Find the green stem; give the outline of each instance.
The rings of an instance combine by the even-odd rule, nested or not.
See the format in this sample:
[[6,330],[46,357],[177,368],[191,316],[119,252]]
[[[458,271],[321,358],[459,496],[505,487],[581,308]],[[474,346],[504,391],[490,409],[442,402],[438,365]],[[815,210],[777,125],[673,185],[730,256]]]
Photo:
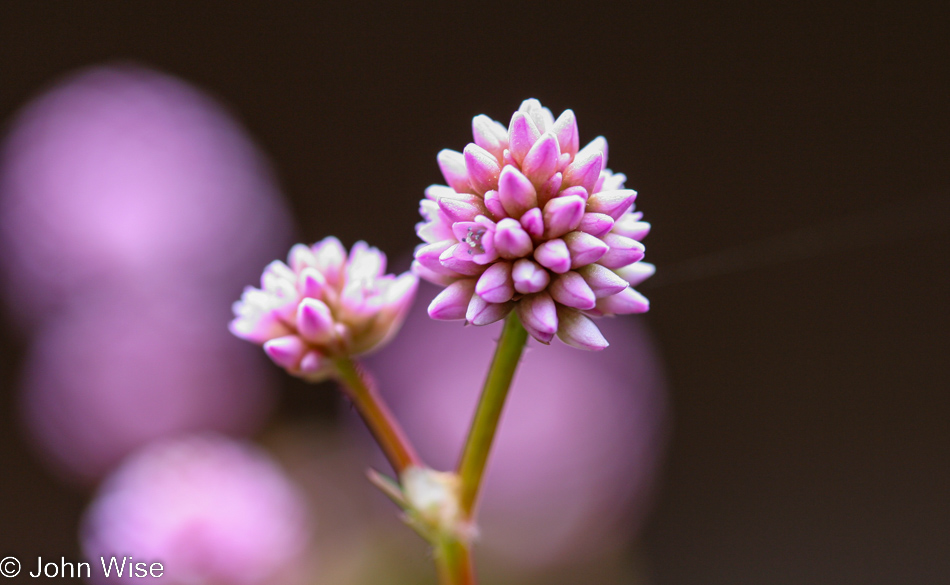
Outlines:
[[527,339],[527,333],[514,311],[507,318],[491,365],[485,382],[477,409],[458,468],[458,473],[461,480],[461,506],[466,517],[472,518],[488,457],[507,395]]
[[435,559],[440,585],[475,585],[476,581],[472,561],[470,545],[460,540],[440,540],[435,546]]
[[395,471],[400,474],[409,466],[424,466],[396,419],[378,392],[374,380],[363,368],[347,357],[341,357],[334,361],[337,377],[347,395],[354,404],[385,454]]

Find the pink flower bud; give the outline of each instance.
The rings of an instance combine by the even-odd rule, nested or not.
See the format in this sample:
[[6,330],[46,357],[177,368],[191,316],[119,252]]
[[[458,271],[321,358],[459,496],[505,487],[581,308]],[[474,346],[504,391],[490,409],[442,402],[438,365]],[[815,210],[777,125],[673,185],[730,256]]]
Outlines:
[[528,259],[523,258],[514,263],[512,273],[512,277],[515,290],[520,293],[527,294],[539,292],[547,287],[550,281],[550,276],[548,272],[538,264]]
[[580,196],[572,195],[558,197],[549,201],[544,207],[543,216],[545,228],[544,234],[546,238],[551,239],[559,237],[575,229],[579,226],[584,214],[585,202]]
[[556,136],[549,132],[541,136],[525,156],[522,166],[523,174],[536,185],[542,185],[556,172],[560,153]]
[[603,166],[606,168],[608,156],[608,147],[606,139],[602,136],[598,136],[589,143],[579,150],[575,158],[578,159],[582,159],[595,153],[601,153],[603,157]]
[[639,261],[644,257],[644,246],[638,241],[615,234],[611,233],[604,236],[603,240],[610,248],[599,261],[599,263],[609,268],[620,268]]
[[464,148],[464,160],[471,185],[479,194],[497,188],[499,175],[501,170],[497,160],[490,152],[475,144],[470,144]]
[[473,131],[474,143],[489,152],[498,160],[502,160],[504,151],[508,146],[508,136],[507,131],[504,126],[484,115],[474,116],[472,125]]
[[530,237],[517,220],[509,218],[504,218],[498,224],[494,236],[494,245],[499,255],[503,258],[519,258],[531,252],[533,245]]
[[451,284],[432,300],[428,309],[428,313],[431,318],[438,320],[455,320],[464,318],[476,284],[475,279],[464,279]]
[[517,219],[521,217],[523,213],[532,208],[537,206],[537,194],[534,186],[529,179],[514,167],[506,166],[501,172],[499,180],[499,197],[506,213],[511,217]]
[[571,259],[568,247],[563,239],[555,239],[543,243],[535,249],[534,258],[538,263],[556,273],[563,273],[568,271],[571,266]]
[[559,321],[558,337],[568,345],[590,351],[598,351],[608,347],[608,343],[592,320],[578,311],[563,307],[559,307],[557,312]]
[[552,130],[556,134],[561,151],[570,155],[576,154],[579,147],[579,136],[576,118],[573,111],[569,110],[565,110],[554,123]]
[[578,227],[580,231],[590,234],[596,237],[601,237],[610,231],[614,225],[614,221],[609,215],[598,213],[585,213]]
[[594,193],[588,200],[588,205],[587,210],[591,212],[605,214],[616,220],[629,210],[633,204],[636,196],[636,192],[632,190],[626,189],[614,191]]
[[540,239],[544,233],[545,221],[541,209],[536,207],[529,210],[521,217],[520,222],[525,231],[533,238]]
[[513,116],[509,128],[509,150],[514,161],[520,165],[541,134],[536,124],[532,119],[521,112],[516,112]]
[[471,191],[471,187],[464,157],[462,153],[444,148],[437,156],[440,169],[446,181],[453,190],[460,193],[467,193]]
[[555,303],[549,294],[545,292],[541,292],[524,297],[518,305],[518,315],[523,325],[534,338],[544,343],[550,343],[557,331],[558,325]]
[[484,212],[482,208],[466,201],[447,197],[443,197],[438,200],[438,206],[440,210],[451,223],[473,221],[474,218]]
[[612,231],[617,234],[623,236],[639,241],[645,238],[649,233],[651,226],[648,222],[640,221],[635,214],[629,213],[622,216],[617,220]]
[[303,341],[296,335],[288,335],[266,341],[263,345],[264,350],[274,363],[283,368],[291,370],[295,369],[307,348]]
[[591,288],[597,298],[600,298],[619,293],[628,286],[628,282],[621,276],[615,272],[599,264],[592,264],[581,268],[577,271],[584,279]]
[[563,184],[568,187],[573,186],[582,186],[589,192],[593,192],[596,183],[604,164],[604,158],[602,153],[596,152],[589,155],[585,158],[581,158],[580,153],[576,159],[567,167],[563,173]]
[[512,273],[512,267],[511,263],[505,262],[497,262],[489,267],[478,279],[475,290],[476,294],[486,301],[493,303],[503,303],[509,301],[513,297],[515,290],[511,275]]
[[621,314],[642,313],[649,310],[649,302],[642,294],[629,287],[618,293],[598,300],[596,308],[601,314]]
[[616,269],[614,272],[626,281],[632,286],[636,286],[652,276],[656,270],[654,265],[646,262],[638,262]]
[[550,289],[551,296],[559,303],[564,306],[583,310],[593,309],[595,305],[595,295],[592,289],[581,276],[578,272],[570,271],[555,278],[551,284]]
[[493,323],[506,317],[514,307],[514,303],[509,302],[497,303],[492,303],[485,300],[477,295],[473,295],[466,312],[466,321],[471,324],[479,326]]
[[312,343],[325,343],[332,339],[334,331],[334,324],[333,317],[329,308],[325,303],[318,299],[312,298],[304,298],[298,306],[296,323],[297,329],[302,338]]
[[564,240],[570,253],[571,261],[571,268],[579,268],[598,261],[609,251],[609,246],[602,240],[584,232],[574,231],[564,236]]

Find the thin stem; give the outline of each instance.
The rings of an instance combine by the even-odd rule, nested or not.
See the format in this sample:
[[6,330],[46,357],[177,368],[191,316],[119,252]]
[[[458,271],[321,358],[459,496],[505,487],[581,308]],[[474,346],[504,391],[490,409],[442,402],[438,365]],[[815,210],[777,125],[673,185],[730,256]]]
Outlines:
[[343,357],[335,360],[337,378],[352,401],[396,472],[400,474],[409,466],[423,466],[421,460],[396,419],[378,392],[374,380],[363,368],[348,357]]
[[457,540],[441,540],[435,546],[435,559],[440,585],[475,585],[476,581],[472,561],[470,544]]
[[458,473],[461,479],[461,505],[464,513],[468,518],[472,517],[488,457],[507,395],[527,339],[528,334],[513,311],[507,318],[490,367],[476,412],[458,468]]

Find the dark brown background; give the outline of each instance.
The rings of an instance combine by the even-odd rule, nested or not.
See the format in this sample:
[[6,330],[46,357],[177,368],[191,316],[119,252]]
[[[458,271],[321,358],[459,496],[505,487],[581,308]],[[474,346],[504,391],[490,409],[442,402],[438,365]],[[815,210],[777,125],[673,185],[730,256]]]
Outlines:
[[[347,242],[365,237],[389,252],[410,249],[422,188],[440,180],[434,156],[441,147],[461,148],[470,138],[470,116],[484,112],[505,122],[523,98],[535,96],[557,113],[568,106],[578,113],[583,139],[605,134],[611,143],[611,167],[627,174],[655,231],[648,240],[648,259],[660,266],[648,319],[662,346],[672,382],[674,432],[657,505],[643,539],[650,575],[657,584],[941,584],[950,581],[950,382],[947,365],[950,150],[948,15],[944,2],[882,2],[667,6],[638,5],[466,3],[446,2],[424,5],[292,3],[120,2],[0,2],[0,123],[44,87],[75,67],[128,58],[182,77],[228,103],[273,160],[307,241],[333,232]],[[0,555],[57,556],[75,551],[75,525],[86,496],[57,483],[35,462],[17,428],[11,391],[24,341],[7,328],[2,335],[0,418]]]

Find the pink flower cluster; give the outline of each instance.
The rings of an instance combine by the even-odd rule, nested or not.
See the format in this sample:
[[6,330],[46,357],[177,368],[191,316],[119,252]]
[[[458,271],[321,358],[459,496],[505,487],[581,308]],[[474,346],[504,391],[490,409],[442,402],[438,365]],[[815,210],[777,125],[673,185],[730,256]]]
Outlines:
[[606,170],[607,142],[600,136],[580,150],[575,114],[568,109],[557,119],[535,99],[529,99],[515,112],[508,128],[482,114],[473,119],[474,143],[468,144],[462,153],[443,149],[437,159],[448,186],[429,186],[419,209],[425,221],[417,225],[417,234],[426,243],[417,247],[412,271],[426,280],[446,287],[430,304],[429,316],[443,320],[463,319],[477,326],[499,321],[514,309],[531,336],[548,344],[555,334],[568,345],[596,351],[609,345],[589,317],[644,312],[649,308],[648,300],[632,288],[653,274],[654,266],[639,261],[645,256],[642,241],[651,227],[633,207],[636,192],[623,188],[626,176]]
[[386,256],[363,242],[356,243],[348,254],[338,239],[329,237],[311,246],[297,244],[290,251],[287,264],[274,260],[262,274],[261,289],[247,287],[240,300],[233,305],[235,318],[230,324],[230,331],[238,337],[262,345],[268,356],[291,374],[313,381],[326,378],[332,366],[331,358],[368,352],[389,340],[399,328],[413,300],[418,283],[417,277],[408,272],[398,276],[385,274]]
[[181,79],[128,63],[93,67],[71,73],[30,102],[11,120],[0,147],[0,288],[10,324],[21,326],[26,343],[16,397],[25,430],[48,466],[64,480],[94,483],[134,450],[154,440],[188,431],[209,430],[238,435],[253,435],[267,419],[276,398],[271,371],[222,328],[233,294],[279,251],[286,252],[292,220],[264,156],[233,117],[217,102]]

